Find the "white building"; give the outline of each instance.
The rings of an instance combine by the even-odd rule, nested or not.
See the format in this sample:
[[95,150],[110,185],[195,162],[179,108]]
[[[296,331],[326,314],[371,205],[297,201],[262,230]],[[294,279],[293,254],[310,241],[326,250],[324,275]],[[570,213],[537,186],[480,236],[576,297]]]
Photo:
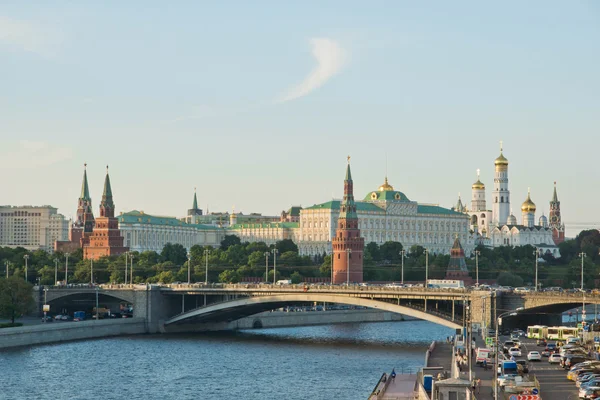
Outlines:
[[55,241],[59,241],[68,240],[68,222],[63,215],[57,213],[57,208],[49,206],[0,206],[0,246],[4,246],[13,248],[22,247],[28,250],[44,250],[49,252],[53,251]]
[[[465,214],[441,207],[437,205],[422,204],[409,200],[405,194],[395,190],[388,182],[386,177],[384,184],[377,190],[368,193],[362,201],[356,201],[357,212],[359,221],[359,228],[366,243],[374,242],[380,245],[388,241],[399,241],[407,249],[414,245],[423,246],[433,253],[449,254],[456,236],[463,244],[468,255],[474,249],[474,239],[469,233],[469,218]],[[300,223],[297,243],[301,255],[312,255],[331,253],[331,239],[335,234],[340,204],[339,199],[302,209],[300,213]]]
[[494,189],[492,193],[492,210],[487,209],[485,185],[481,182],[478,169],[478,179],[472,186],[472,199],[470,208],[463,205],[460,197],[454,210],[462,212],[469,215],[471,232],[475,243],[490,247],[531,245],[537,248],[540,254],[549,253],[558,258],[560,254],[553,238],[553,229],[549,227],[547,217],[543,215],[539,218],[539,224],[535,226],[535,218],[536,206],[531,199],[530,192],[521,208],[521,225],[510,207],[510,196],[508,174],[508,161],[504,156],[501,148],[501,154],[495,161],[495,168]]
[[161,252],[165,244],[169,243],[182,245],[188,250],[194,245],[218,247],[223,239],[225,234],[223,229],[217,227],[198,224],[189,224],[174,217],[156,216],[146,214],[142,211],[134,211],[123,213],[118,216],[119,228],[124,238],[124,246],[129,247],[131,251],[152,251]]

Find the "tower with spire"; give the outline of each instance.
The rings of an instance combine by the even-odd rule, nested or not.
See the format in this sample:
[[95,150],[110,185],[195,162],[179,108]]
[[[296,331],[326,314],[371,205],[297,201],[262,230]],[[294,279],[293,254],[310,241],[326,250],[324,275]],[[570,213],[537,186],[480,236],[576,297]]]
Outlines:
[[492,193],[492,202],[493,200],[492,212],[493,224],[497,226],[506,224],[509,216],[510,208],[510,193],[508,187],[508,161],[503,154],[503,146],[501,141],[500,146],[501,154],[495,161],[495,167],[494,190]]
[[554,182],[554,188],[552,200],[550,201],[549,226],[552,230],[552,234],[554,242],[557,245],[565,241],[565,228],[562,222],[561,216],[560,203],[558,199],[556,186],[556,182]]
[[118,227],[118,221],[114,214],[114,205],[111,185],[107,165],[107,168],[102,199],[100,205],[100,215],[95,221],[95,226],[89,238],[89,242],[84,247],[84,259],[98,259],[102,257],[107,256],[122,254],[129,250],[124,244],[124,239]]
[[335,237],[332,238],[333,256],[333,283],[338,284],[346,282],[363,282],[363,262],[364,240],[361,236],[358,226],[358,218],[353,193],[353,184],[350,166],[350,155],[347,159],[346,175],[344,182],[344,196],[340,208]]
[[93,230],[95,223],[92,207],[92,203],[90,195],[87,174],[87,162],[84,166],[84,171],[80,196],[78,200],[78,206],[75,220],[71,228],[70,237],[70,241],[78,243],[80,247],[82,247]]
[[191,209],[188,209],[187,214],[188,218],[187,219],[187,223],[193,224],[197,224],[201,222],[200,221],[199,217],[203,215],[203,214],[202,210],[198,208],[198,203],[197,199],[196,188],[194,188],[193,204]]

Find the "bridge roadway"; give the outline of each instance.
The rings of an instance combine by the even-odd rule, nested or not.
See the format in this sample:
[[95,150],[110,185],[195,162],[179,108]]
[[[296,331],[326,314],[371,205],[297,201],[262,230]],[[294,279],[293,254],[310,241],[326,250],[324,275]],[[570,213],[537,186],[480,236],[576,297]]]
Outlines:
[[[288,305],[322,303],[336,303],[375,308],[411,316],[454,328],[462,326],[464,303],[471,304],[472,322],[493,327],[495,314],[521,307],[525,308],[521,315],[513,318],[527,324],[546,322],[550,316],[580,306],[584,303],[600,303],[600,296],[580,293],[570,294],[547,292],[522,294],[462,289],[426,289],[422,287],[397,287],[347,285],[308,285],[232,284],[184,284],[156,285],[144,284],[140,285],[71,285],[67,287],[47,287],[46,297],[49,304],[66,303],[69,299],[88,300],[98,292],[101,299],[111,298],[132,303],[134,307],[134,316],[147,318],[153,327],[182,324],[230,321],[257,313],[282,307]],[[43,302],[43,288],[36,287],[40,309]]]

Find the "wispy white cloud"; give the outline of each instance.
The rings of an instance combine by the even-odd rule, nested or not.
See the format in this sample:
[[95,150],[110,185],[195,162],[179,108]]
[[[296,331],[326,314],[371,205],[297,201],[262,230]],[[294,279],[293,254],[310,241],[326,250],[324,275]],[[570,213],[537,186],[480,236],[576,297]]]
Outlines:
[[341,70],[346,62],[347,58],[346,52],[336,41],[326,38],[314,38],[310,40],[312,48],[312,53],[318,64],[305,79],[298,85],[290,89],[286,95],[282,97],[279,101],[284,102],[296,99],[305,96],[314,90],[324,85],[327,81]]
[[41,25],[30,21],[15,19],[0,15],[0,48],[3,47],[36,53],[48,57],[55,55],[58,45],[62,42],[62,37],[58,31],[52,29],[48,29]]
[[21,140],[13,145],[4,146],[4,151],[0,153],[0,168],[17,168],[24,169],[44,167],[52,165],[68,159],[72,158],[73,152],[71,148],[52,145],[46,142],[40,141]]

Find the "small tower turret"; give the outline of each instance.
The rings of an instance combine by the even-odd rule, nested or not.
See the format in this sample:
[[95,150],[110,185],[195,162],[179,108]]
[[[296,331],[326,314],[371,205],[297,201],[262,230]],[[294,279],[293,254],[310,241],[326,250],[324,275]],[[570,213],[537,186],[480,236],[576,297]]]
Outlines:
[[486,211],[485,189],[485,185],[481,182],[480,177],[480,171],[481,170],[477,169],[477,180],[472,186],[472,190],[471,211],[474,212]]
[[523,204],[521,208],[523,225],[530,228],[534,227],[535,223],[535,218],[536,206],[533,202],[530,197],[530,189],[528,189],[528,194],[527,198]]

